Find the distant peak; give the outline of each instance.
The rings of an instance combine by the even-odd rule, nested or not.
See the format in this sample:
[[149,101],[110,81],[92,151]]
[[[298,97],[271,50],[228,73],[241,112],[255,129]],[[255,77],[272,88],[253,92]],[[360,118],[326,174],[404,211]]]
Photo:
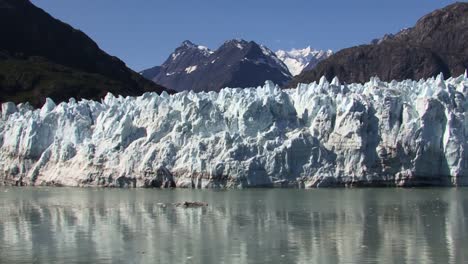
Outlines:
[[181,46],[186,47],[196,47],[196,45],[192,42],[190,40],[186,40],[182,42]]
[[254,43],[253,41],[249,42],[245,40],[241,39],[232,39],[224,42],[223,46],[226,47],[235,47],[241,50],[242,50],[250,43]]
[[311,69],[320,61],[329,57],[333,54],[333,50],[319,50],[312,48],[310,45],[302,49],[298,49],[294,48],[288,51],[284,50],[278,50],[276,53],[277,57],[284,62],[293,76],[300,74],[306,67]]
[[237,38],[229,40],[228,40],[224,43],[247,43],[249,42],[243,39]]
[[[169,61],[174,61],[180,59],[181,59],[183,54],[200,54],[206,57],[207,57],[213,53],[210,49],[204,46],[197,45],[192,42],[189,40],[184,40],[181,45],[175,49],[175,50],[171,55],[169,59]],[[164,62],[168,64],[168,61]]]
[[250,43],[254,43],[256,44],[255,42],[251,41],[250,42],[246,40],[242,39],[230,39],[232,40],[228,40],[224,43],[225,45],[228,44],[239,46],[240,44],[240,46],[244,46]]
[[202,53],[207,56],[213,53],[208,47],[195,44],[189,40],[184,40],[181,45],[176,49],[175,54],[172,55],[173,59],[177,58],[179,53],[188,50],[196,50]]
[[294,48],[288,51],[284,50],[279,50],[275,53],[280,56],[297,57],[321,57],[325,55],[329,56],[334,53],[333,52],[333,51],[329,49],[327,50],[318,50],[311,47],[312,46],[306,46],[308,47],[302,49],[298,49]]

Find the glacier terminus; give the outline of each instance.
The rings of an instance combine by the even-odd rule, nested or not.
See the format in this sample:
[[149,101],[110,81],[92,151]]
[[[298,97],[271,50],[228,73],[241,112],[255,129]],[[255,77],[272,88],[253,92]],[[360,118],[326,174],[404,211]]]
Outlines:
[[49,98],[41,109],[33,109],[27,104],[3,103],[0,124],[0,185],[28,185],[130,187],[234,188],[253,187],[294,187],[305,188],[339,186],[468,186],[468,79],[466,75],[445,80],[442,76],[419,81],[383,82],[376,77],[364,84],[341,84],[337,78],[330,82],[323,78],[318,83],[300,84],[294,89],[281,89],[270,81],[257,88],[225,88],[218,92],[181,92],[173,95],[150,93],[137,97],[118,97],[108,94],[101,102],[85,100],[56,104]]

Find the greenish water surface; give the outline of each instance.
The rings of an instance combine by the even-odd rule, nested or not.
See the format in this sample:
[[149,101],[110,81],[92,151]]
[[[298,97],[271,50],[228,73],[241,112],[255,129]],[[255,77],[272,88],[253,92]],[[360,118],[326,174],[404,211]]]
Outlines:
[[[292,189],[202,190],[108,189],[75,188],[0,188],[0,263],[377,263],[468,263],[468,188],[380,189],[316,189],[310,190]],[[171,204],[185,201],[199,201],[209,203],[205,208],[183,208]]]

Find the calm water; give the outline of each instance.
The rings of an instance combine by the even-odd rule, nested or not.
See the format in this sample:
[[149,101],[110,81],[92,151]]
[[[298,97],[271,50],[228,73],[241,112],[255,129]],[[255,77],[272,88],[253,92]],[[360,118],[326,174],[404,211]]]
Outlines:
[[[128,190],[61,188],[0,188],[0,263],[7,263],[240,263],[374,263],[378,261],[392,263],[468,263],[468,189],[323,189],[319,190],[265,189],[216,191],[210,190]],[[208,202],[209,207],[185,209],[173,206],[162,207],[157,203],[173,203],[187,200]]]

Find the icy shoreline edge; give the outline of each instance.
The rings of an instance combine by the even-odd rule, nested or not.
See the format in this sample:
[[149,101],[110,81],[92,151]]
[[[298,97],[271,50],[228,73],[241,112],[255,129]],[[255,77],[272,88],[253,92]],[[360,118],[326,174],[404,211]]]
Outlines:
[[3,103],[0,124],[0,185],[97,187],[206,188],[286,187],[307,188],[321,187],[424,186],[468,186],[468,79],[466,75],[446,80],[441,76],[419,81],[383,82],[373,77],[368,83],[343,85],[336,78],[330,83],[323,78],[320,83],[300,84],[296,89],[282,90],[269,81],[263,87],[240,89],[225,88],[218,93],[203,93],[183,92],[175,95],[148,93],[138,97],[115,97],[109,93],[101,103],[87,100],[56,104],[50,98],[41,109],[34,110],[24,104]]

